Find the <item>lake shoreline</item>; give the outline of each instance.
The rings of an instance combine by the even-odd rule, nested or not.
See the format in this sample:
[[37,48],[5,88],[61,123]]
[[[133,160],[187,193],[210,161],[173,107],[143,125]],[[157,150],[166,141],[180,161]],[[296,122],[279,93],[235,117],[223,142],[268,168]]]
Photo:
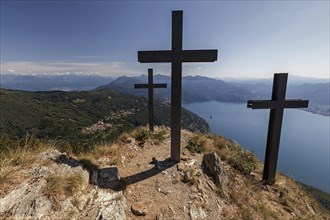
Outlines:
[[[330,112],[326,113],[321,112],[321,113],[314,110],[303,108],[299,108],[296,110],[300,110],[304,111],[317,115],[330,117]],[[208,100],[210,101],[204,101],[207,102],[214,102],[212,101],[221,103],[236,104],[247,104],[247,100],[246,102],[229,102],[213,100]],[[183,105],[187,104],[190,105],[188,104],[199,103],[205,103],[203,102],[187,102],[183,101]],[[169,101],[168,101],[169,103],[171,102]]]

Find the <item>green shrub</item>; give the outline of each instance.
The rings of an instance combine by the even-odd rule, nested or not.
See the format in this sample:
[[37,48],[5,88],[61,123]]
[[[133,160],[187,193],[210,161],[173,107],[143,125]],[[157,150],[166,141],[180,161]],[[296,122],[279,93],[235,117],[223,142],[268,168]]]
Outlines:
[[162,130],[158,132],[156,132],[151,134],[150,137],[154,142],[154,144],[158,145],[162,143],[166,138],[166,131]]
[[190,152],[195,153],[201,153],[206,151],[207,147],[207,138],[201,135],[195,135],[190,139],[188,141],[187,148]]
[[238,149],[240,150],[236,150],[229,160],[230,164],[237,170],[243,173],[244,174],[249,174],[257,169],[258,165],[258,161],[257,159],[252,153]]
[[145,128],[142,127],[137,129],[133,132],[133,138],[134,136],[135,140],[139,142],[138,145],[142,147],[143,147],[146,140],[149,139],[150,135],[149,131]]
[[228,163],[234,168],[238,171],[244,174],[249,174],[252,172],[256,171],[259,166],[259,162],[253,153],[243,150],[241,146],[220,136],[212,136],[211,138],[213,141],[213,147],[212,151],[216,152],[220,157],[220,158]]

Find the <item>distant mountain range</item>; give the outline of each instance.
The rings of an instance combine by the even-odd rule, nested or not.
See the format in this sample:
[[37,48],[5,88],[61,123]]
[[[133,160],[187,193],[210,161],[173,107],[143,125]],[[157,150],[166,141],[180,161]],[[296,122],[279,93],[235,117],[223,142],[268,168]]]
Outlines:
[[[67,75],[35,75],[0,75],[1,88],[25,90],[30,91],[50,91],[54,90],[69,91],[80,91],[106,88],[110,88],[124,93],[129,94],[146,97],[148,92],[143,89],[134,89],[134,83],[146,83],[147,79],[146,75],[131,77],[122,76],[118,78],[93,75],[87,75],[69,74]],[[183,78],[183,85],[182,96],[184,102],[196,102],[211,101],[244,103],[249,99],[270,99],[272,88],[272,78],[264,79],[230,79],[222,80],[199,76],[187,76]],[[307,111],[323,115],[330,115],[329,80],[324,79],[308,78],[289,75],[287,94],[287,98],[293,98],[310,99],[310,104]],[[168,89],[155,89],[155,97],[161,101],[170,102],[170,77],[162,75],[155,75],[153,80],[157,83],[168,83]]]
[[[329,82],[329,78],[328,80],[323,78],[304,77],[300,76],[293,75],[289,75],[288,81],[288,85],[298,85],[308,83],[313,83],[311,84],[320,83],[324,83]],[[261,84],[268,83],[272,83],[273,79],[274,78],[260,78],[256,79],[252,78],[230,78],[226,77],[226,78],[221,79],[226,82],[231,82],[245,84],[257,84],[255,83]]]
[[[187,76],[183,77],[182,98],[184,102],[198,102],[209,101],[213,100],[223,102],[243,102],[249,97],[253,95],[250,91],[235,84],[200,76]],[[120,77],[110,83],[96,88],[96,90],[101,89],[109,88],[125,93],[134,95],[147,97],[147,90],[139,89],[134,89],[134,83],[146,83],[147,79],[146,75],[142,75],[135,77]],[[166,89],[155,89],[155,97],[163,101],[170,101],[171,82],[171,78],[167,76],[161,75],[154,75],[154,83],[165,83],[168,85]]]
[[[249,99],[270,99],[272,90],[272,80],[249,80],[249,83],[237,82],[228,82],[217,79],[199,76],[188,76],[183,77],[182,94],[182,98],[184,102],[199,102],[210,101],[245,103]],[[306,99],[310,100],[309,108],[306,110],[315,113],[330,116],[330,83],[325,81],[324,83],[305,83],[301,84],[297,83],[289,83],[287,90],[287,99]],[[125,93],[134,95],[147,97],[147,90],[138,89],[134,89],[134,83],[147,83],[147,78],[145,74],[137,77],[120,77],[108,84],[96,88],[95,90],[109,88]],[[162,75],[154,75],[154,82],[159,83],[167,83],[168,87],[167,89],[155,89],[155,97],[166,102],[170,100],[170,86],[171,82],[170,77]],[[299,81],[303,82],[301,78]]]
[[55,90],[66,91],[76,91],[91,90],[98,86],[103,84],[106,82],[110,82],[117,77],[110,77],[94,75],[80,75],[76,74],[58,75],[26,75],[4,74],[0,74],[0,82],[1,88],[22,90],[29,91],[51,91]]

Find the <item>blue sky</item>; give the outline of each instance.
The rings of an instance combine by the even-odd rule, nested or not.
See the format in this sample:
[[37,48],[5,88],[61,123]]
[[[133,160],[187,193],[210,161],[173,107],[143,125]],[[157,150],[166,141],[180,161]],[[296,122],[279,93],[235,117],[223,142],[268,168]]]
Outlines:
[[329,78],[329,1],[186,1],[57,1],[5,1],[1,0],[1,33],[0,37],[1,67],[1,74],[15,73],[22,74],[61,74],[65,73],[111,75],[115,76],[126,75],[139,75],[147,72],[147,68],[154,67],[154,73],[170,75],[170,64],[141,64],[137,62],[137,50],[170,50],[171,40],[171,10],[183,10],[184,28],[184,49],[218,49],[218,61],[214,63],[205,63],[183,64],[183,75],[202,75],[219,78],[225,77],[248,78],[271,78],[275,72],[287,72],[291,75],[325,78]]

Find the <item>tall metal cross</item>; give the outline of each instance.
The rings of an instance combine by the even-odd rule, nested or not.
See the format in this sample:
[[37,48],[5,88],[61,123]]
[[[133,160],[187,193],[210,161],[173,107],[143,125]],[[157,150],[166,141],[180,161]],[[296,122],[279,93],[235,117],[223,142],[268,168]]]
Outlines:
[[275,179],[277,162],[279,149],[281,131],[284,108],[308,108],[308,100],[285,100],[286,91],[288,74],[286,73],[278,73],[274,75],[272,96],[272,100],[248,100],[247,105],[248,108],[257,109],[271,109],[270,112],[268,131],[267,140],[266,152],[265,156],[263,178],[267,183],[273,183]]
[[134,87],[135,89],[146,88],[148,89],[148,102],[149,120],[149,129],[150,131],[154,131],[154,113],[153,94],[153,89],[156,88],[167,88],[167,84],[153,84],[153,69],[149,68],[148,71],[148,84],[134,84]]
[[183,22],[183,11],[172,11],[172,46],[171,50],[153,51],[138,51],[138,61],[142,63],[150,63],[167,62],[171,63],[171,132],[171,160],[175,162],[180,162],[180,150],[181,128],[181,106],[182,84],[182,62],[213,62],[217,60],[217,50],[182,50]]

